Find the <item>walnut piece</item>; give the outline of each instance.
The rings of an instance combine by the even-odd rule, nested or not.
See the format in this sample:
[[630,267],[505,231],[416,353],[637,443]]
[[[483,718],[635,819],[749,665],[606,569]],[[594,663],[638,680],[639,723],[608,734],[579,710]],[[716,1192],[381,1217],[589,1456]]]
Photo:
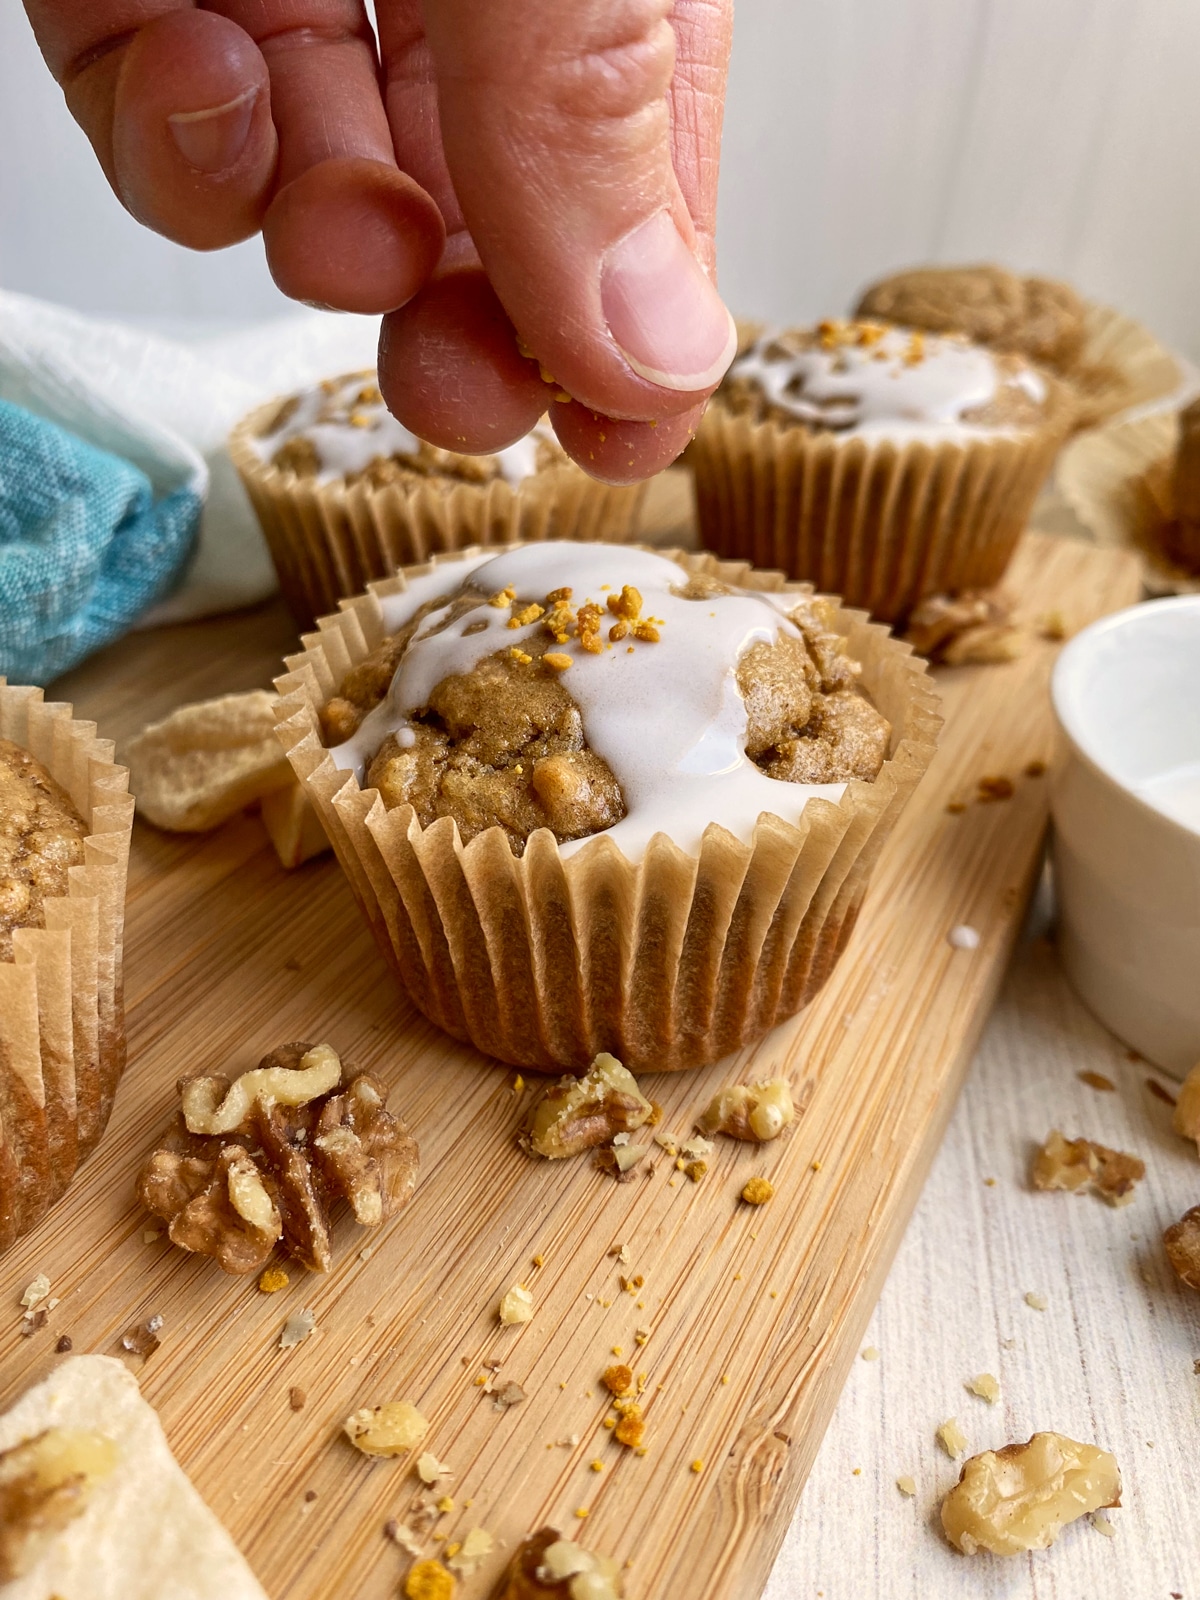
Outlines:
[[506,1326],[520,1325],[531,1321],[534,1313],[533,1296],[527,1288],[520,1284],[513,1284],[499,1302],[498,1315],[501,1323]]
[[968,1439],[955,1418],[951,1417],[941,1424],[936,1430],[935,1436],[948,1456],[953,1460],[965,1453],[968,1447]]
[[402,1123],[386,1110],[386,1087],[370,1073],[345,1075],[332,1047],[298,1042],[281,1046],[236,1080],[212,1073],[180,1082],[182,1114],[142,1169],[137,1195],[150,1212],[167,1220],[170,1239],[183,1248],[214,1257],[223,1270],[237,1275],[262,1269],[277,1242],[312,1271],[328,1271],[332,1261],[330,1211],[339,1199],[346,1199],[360,1225],[377,1227],[407,1201],[417,1181],[418,1149]]
[[1024,1443],[1016,1443],[972,1457],[964,1464],[958,1484],[947,1494],[941,1509],[942,1525],[950,1542],[968,1556],[984,1549],[1000,1556],[1047,1548],[1066,1524],[1098,1509],[1120,1505],[1121,1477],[1114,1457],[1097,1446],[1079,1443],[1054,1432],[1041,1432]]
[[618,1134],[638,1129],[651,1118],[653,1106],[641,1093],[632,1074],[612,1055],[600,1052],[583,1078],[565,1077],[550,1085],[532,1107],[526,1126],[526,1139],[533,1152],[549,1159],[562,1159],[609,1142]]
[[365,1454],[382,1457],[393,1457],[409,1451],[423,1442],[429,1428],[428,1420],[408,1402],[394,1401],[375,1408],[364,1408],[352,1414],[342,1426],[352,1445]]
[[0,1454],[0,1583],[9,1583],[31,1569],[52,1537],[85,1510],[93,1485],[107,1477],[116,1465],[117,1449],[113,1441],[100,1433],[84,1430],[49,1428]]
[[933,595],[920,602],[909,616],[905,637],[916,653],[934,661],[951,665],[996,663],[1017,659],[1028,646],[1027,635],[1011,622],[1012,608],[1006,597],[993,593],[966,592],[958,596]]
[[1179,1091],[1175,1106],[1173,1121],[1175,1131],[1184,1137],[1194,1140],[1200,1151],[1200,1062],[1188,1074]]
[[619,1565],[613,1559],[585,1549],[573,1541],[563,1538],[555,1528],[546,1526],[520,1543],[489,1600],[619,1600],[622,1593]]
[[1192,1288],[1200,1291],[1200,1205],[1188,1210],[1179,1221],[1165,1230],[1163,1238],[1167,1254],[1173,1268],[1182,1282]]
[[1074,1192],[1087,1188],[1113,1206],[1130,1204],[1134,1197],[1134,1185],[1145,1176],[1145,1164],[1138,1158],[1083,1138],[1068,1140],[1057,1130],[1053,1129],[1035,1159],[1032,1174],[1033,1186],[1040,1190],[1063,1190]]
[[705,1135],[720,1133],[746,1142],[765,1142],[776,1137],[794,1120],[795,1112],[790,1087],[784,1079],[774,1079],[749,1085],[734,1085],[718,1091],[696,1124]]

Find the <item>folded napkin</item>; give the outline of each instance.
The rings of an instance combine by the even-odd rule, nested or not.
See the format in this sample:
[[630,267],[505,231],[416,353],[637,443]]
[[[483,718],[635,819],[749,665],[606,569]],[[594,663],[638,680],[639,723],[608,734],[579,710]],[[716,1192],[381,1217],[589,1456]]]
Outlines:
[[374,365],[378,321],[306,310],[218,337],[181,321],[171,337],[93,318],[15,294],[0,292],[0,671],[22,681],[46,682],[134,624],[149,625],[230,610],[257,602],[275,590],[274,573],[252,510],[225,448],[228,432],[243,415],[269,398],[336,373]]

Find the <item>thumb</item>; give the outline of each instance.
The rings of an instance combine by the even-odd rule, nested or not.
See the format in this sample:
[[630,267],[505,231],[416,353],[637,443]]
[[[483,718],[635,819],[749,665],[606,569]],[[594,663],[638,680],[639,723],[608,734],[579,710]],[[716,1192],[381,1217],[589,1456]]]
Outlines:
[[[737,346],[733,321],[696,255],[696,232],[673,167],[670,95],[676,44],[667,0],[426,0],[426,30],[436,70],[443,143],[454,189],[489,279],[523,340],[561,387],[592,410],[633,419],[652,419],[688,412],[717,384]],[[720,96],[712,101],[719,128]]]

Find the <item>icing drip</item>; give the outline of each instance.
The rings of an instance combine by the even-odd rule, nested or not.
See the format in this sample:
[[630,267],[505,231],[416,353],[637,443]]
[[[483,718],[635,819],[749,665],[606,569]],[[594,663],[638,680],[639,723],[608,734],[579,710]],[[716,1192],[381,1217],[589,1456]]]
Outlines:
[[1038,405],[1046,401],[1046,387],[1037,373],[1025,366],[1010,372],[999,367],[991,352],[962,338],[921,333],[869,323],[822,324],[808,345],[777,334],[765,334],[731,366],[729,378],[748,381],[775,407],[802,422],[846,436],[905,438],[966,438],[1013,431],[1000,426],[975,424],[968,414],[993,403],[1006,386]]
[[[595,655],[583,650],[575,637],[557,648],[572,658],[563,683],[580,709],[589,746],[606,760],[621,784],[628,815],[606,832],[630,860],[639,859],[655,832],[665,832],[683,849],[695,852],[707,825],[714,821],[748,843],[759,815],[766,811],[795,822],[811,796],[837,801],[846,786],[784,783],[768,777],[745,755],[747,714],[736,680],[737,661],[751,644],[799,632],[784,614],[797,597],[741,591],[691,601],[671,592],[687,581],[677,564],[655,553],[631,548],[552,541],[440,568],[386,602],[385,626],[393,632],[432,598],[457,594],[468,575],[471,589],[490,596],[511,586],[520,600],[542,596],[569,585],[574,607],[590,599],[602,606],[627,583],[641,591],[643,616],[661,619],[657,644],[623,640]],[[331,752],[336,765],[363,778],[368,761],[389,733],[405,731],[407,714],[425,706],[434,688],[447,676],[468,672],[484,658],[534,635],[541,623],[510,629],[510,610],[484,605],[444,628],[445,606],[425,616],[400,663],[386,700],[368,716],[354,737]],[[565,856],[589,842],[586,838],[559,846]]]
[[[395,418],[379,398],[374,373],[364,373],[304,392],[283,425],[268,434],[249,441],[261,460],[269,462],[284,443],[301,435],[312,441],[320,464],[314,481],[321,484],[362,473],[377,457],[414,456],[421,450],[421,440]],[[539,423],[525,436],[494,454],[502,478],[515,488],[537,470],[538,442],[552,436],[547,424]]]

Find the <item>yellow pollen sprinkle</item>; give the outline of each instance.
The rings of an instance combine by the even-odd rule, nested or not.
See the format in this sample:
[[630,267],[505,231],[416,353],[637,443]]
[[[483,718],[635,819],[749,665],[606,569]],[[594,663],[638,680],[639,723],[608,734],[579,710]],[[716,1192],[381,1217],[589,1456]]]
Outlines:
[[610,1430],[616,1426],[616,1418],[611,1416],[604,1419],[603,1427]]
[[443,1514],[451,1512],[455,1509],[455,1502],[450,1496],[442,1496],[436,1503],[436,1509]]
[[701,1458],[695,1458],[690,1465],[690,1470],[694,1473],[698,1474],[703,1472],[705,1464]]
[[511,629],[529,625],[544,614],[545,608],[534,601],[517,613],[515,611],[508,624]]
[[[543,657],[544,663],[554,671],[561,672],[570,668],[573,664],[572,657],[564,653],[556,652],[548,652]],[[565,642],[565,636],[558,641]]]
[[613,1356],[620,1357],[623,1355],[623,1351],[622,1347],[616,1346],[611,1347]]
[[532,660],[532,656],[518,648],[518,647],[510,647],[509,656],[520,664],[525,665],[531,664]]
[[475,1386],[479,1386],[481,1387],[485,1385],[487,1381],[487,1375],[481,1373],[474,1381]]
[[585,1519],[589,1516],[589,1512],[587,1508],[578,1508],[574,1514],[576,1518],[581,1520]]
[[525,1081],[522,1075],[518,1073],[515,1075],[512,1086],[512,1093],[517,1094],[523,1091],[525,1087]]
[[494,608],[501,609],[509,607],[515,599],[515,590],[511,584],[489,597],[488,604]]
[[823,1163],[819,1160],[813,1160],[809,1168],[814,1172],[818,1172],[822,1170]]
[[604,1470],[604,1465],[599,1459],[595,1459],[589,1463],[590,1470],[595,1473],[602,1473]]
[[726,1385],[730,1382],[730,1378],[728,1374],[722,1374],[720,1379],[721,1385]]
[[290,1281],[288,1273],[280,1267],[268,1267],[261,1275],[258,1281],[258,1289],[264,1293],[269,1294],[277,1292],[287,1287]]
[[363,429],[373,426],[373,419],[368,413],[361,411],[355,411],[350,414],[349,420],[352,427]]
[[544,1258],[541,1254],[533,1256],[532,1261],[532,1265],[536,1268],[541,1268],[544,1264]]
[[741,1191],[741,1199],[751,1205],[757,1206],[765,1203],[771,1199],[775,1193],[774,1186],[764,1177],[751,1177]]

